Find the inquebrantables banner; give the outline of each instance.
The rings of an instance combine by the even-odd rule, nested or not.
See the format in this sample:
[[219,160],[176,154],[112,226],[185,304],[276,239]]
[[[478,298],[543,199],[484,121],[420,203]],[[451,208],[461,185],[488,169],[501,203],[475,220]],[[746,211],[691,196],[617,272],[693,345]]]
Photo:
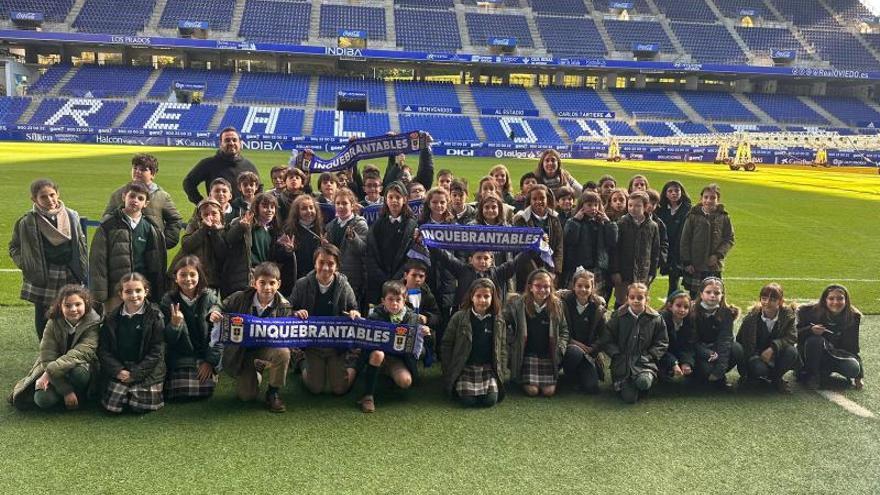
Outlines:
[[544,233],[542,229],[535,227],[490,226],[478,225],[437,224],[425,224],[419,227],[425,245],[430,248],[444,249],[458,251],[491,251],[520,252],[526,250],[533,250],[539,253],[542,259],[549,267],[554,265],[552,259],[553,251],[543,239]]
[[224,344],[233,344],[245,347],[287,347],[306,348],[310,347],[355,348],[378,350],[393,354],[410,354],[418,358],[422,352],[423,340],[418,327],[365,319],[351,319],[347,317],[314,317],[304,320],[293,317],[261,318],[244,314],[225,314],[220,324],[221,340]]
[[294,161],[294,166],[310,173],[330,172],[350,169],[357,161],[400,154],[418,153],[428,145],[425,133],[418,131],[411,131],[405,133],[361,138],[351,141],[335,156],[325,160],[319,157],[310,149],[306,149],[299,152]]

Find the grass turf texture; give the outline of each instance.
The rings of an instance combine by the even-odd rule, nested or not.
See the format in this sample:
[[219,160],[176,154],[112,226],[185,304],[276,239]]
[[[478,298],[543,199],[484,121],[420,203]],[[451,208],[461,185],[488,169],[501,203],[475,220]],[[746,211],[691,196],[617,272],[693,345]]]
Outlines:
[[[880,219],[876,212],[880,202],[880,178],[874,169],[815,169],[807,167],[762,166],[757,173],[735,172],[720,165],[641,162],[606,163],[601,161],[565,160],[565,165],[579,181],[595,180],[610,172],[624,188],[633,174],[644,174],[658,191],[667,180],[682,180],[692,199],[698,199],[700,189],[710,181],[721,184],[722,200],[730,214],[736,233],[736,244],[726,262],[727,294],[730,301],[747,308],[756,298],[761,285],[769,281],[780,281],[789,299],[800,302],[815,299],[829,282],[840,281],[849,287],[855,304],[864,312],[880,313],[880,286],[877,282],[880,253],[876,248]],[[161,165],[156,181],[171,193],[183,215],[188,218],[192,210],[180,186],[183,177],[197,161],[213,152],[206,149],[192,149],[22,143],[0,143],[0,166],[4,179],[0,184],[0,244],[4,249],[0,259],[0,269],[15,268],[5,250],[15,221],[31,206],[27,185],[37,177],[52,177],[59,182],[63,200],[86,217],[97,218],[102,212],[111,193],[130,178],[130,157],[139,151],[157,154]],[[534,169],[536,160],[437,157],[435,167],[452,169],[456,175],[466,177],[473,190],[492,165],[502,162],[509,166],[515,189],[522,173]],[[22,305],[27,303],[18,299],[20,276],[17,272],[0,271],[0,305]],[[288,154],[278,152],[245,152],[267,181],[270,166],[287,163]],[[662,276],[655,284],[654,300],[663,299],[668,284]],[[384,158],[373,161],[384,168]]]
[[[225,491],[333,493],[356,492],[541,493],[596,489],[609,493],[877,493],[880,488],[880,430],[877,419],[860,419],[815,394],[799,391],[787,399],[757,388],[726,395],[663,385],[644,402],[628,408],[606,390],[599,397],[583,397],[566,387],[554,399],[527,399],[517,392],[493,410],[463,410],[443,397],[436,367],[409,393],[380,391],[376,415],[363,415],[355,408],[353,393],[344,398],[310,397],[293,376],[283,393],[290,412],[274,416],[257,405],[236,402],[230,378],[222,377],[216,396],[208,401],[172,405],[146,416],[107,417],[93,404],[71,414],[21,413],[0,405],[0,489],[5,493],[126,493],[142,491],[192,493]],[[644,173],[656,188],[670,178],[680,178],[694,197],[705,182],[719,181],[738,234],[725,275],[734,278],[876,279],[879,255],[876,251],[878,177],[853,171],[762,167],[758,173],[731,172],[720,166],[641,163],[611,164],[568,160],[565,164],[582,182],[610,172],[623,184],[635,173]],[[0,244],[7,245],[13,222],[30,206],[26,187],[34,177],[56,177],[68,204],[90,218],[99,215],[111,191],[127,180],[130,155],[144,150],[158,154],[161,166],[158,179],[187,214],[189,208],[179,184],[189,167],[211,151],[1,143],[0,148],[0,199]],[[37,352],[30,307],[0,307],[0,383],[6,392],[29,368]],[[880,415],[880,392],[872,372],[880,361],[880,318],[870,316],[863,321],[862,344],[868,384],[864,391],[842,391],[848,398]],[[474,184],[496,159],[437,159],[437,168],[451,168]],[[880,310],[877,283],[847,282],[859,307],[872,313]],[[783,280],[788,298],[815,299],[825,281]],[[763,281],[730,280],[727,292],[740,306],[752,301]],[[19,273],[1,273],[0,306],[18,306]],[[247,153],[265,175],[271,165],[286,162],[287,154]],[[534,167],[533,160],[505,160],[515,178]],[[0,268],[13,267],[4,251]]]

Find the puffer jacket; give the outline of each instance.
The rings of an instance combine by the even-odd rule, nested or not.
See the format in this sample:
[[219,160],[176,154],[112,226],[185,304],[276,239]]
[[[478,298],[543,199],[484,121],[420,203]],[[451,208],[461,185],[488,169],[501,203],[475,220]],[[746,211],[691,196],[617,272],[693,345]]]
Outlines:
[[[779,311],[777,320],[769,336],[770,345],[776,353],[787,347],[796,345],[797,339],[797,333],[795,325],[796,314],[793,307],[783,306]],[[757,340],[759,325],[766,330],[766,326],[762,319],[762,310],[760,306],[756,306],[746,315],[741,324],[736,340],[743,348],[745,358],[762,353],[767,346],[759,346]]]
[[[12,238],[9,243],[8,252],[15,265],[22,271],[22,278],[39,287],[46,285],[48,267],[45,258],[43,244],[44,240],[37,225],[39,212],[30,211],[17,220],[13,228]],[[81,282],[85,282],[88,271],[88,252],[86,238],[81,227],[79,214],[73,210],[65,208],[71,228],[71,239],[73,252],[69,266],[72,272]]]
[[598,270],[604,272],[609,271],[611,254],[616,248],[619,235],[618,224],[610,221],[602,223],[586,218],[579,220],[571,217],[564,226],[564,248],[563,277],[559,287],[567,287],[574,272],[579,266],[592,271]]
[[[552,272],[558,275],[562,274],[564,255],[563,249],[564,235],[563,227],[556,211],[548,208],[547,213],[547,227],[549,240],[548,244],[553,253],[552,260],[554,265],[552,268],[548,267]],[[524,288],[525,282],[531,272],[536,269],[545,265],[540,259],[536,259],[522,267],[517,269],[516,275],[517,289],[520,290]],[[530,206],[519,212],[514,217],[513,225],[517,227],[536,227],[536,222]]]
[[[455,384],[465,367],[472,349],[473,337],[470,316],[470,310],[462,310],[455,313],[451,318],[444,333],[440,351],[443,376],[444,390],[451,395],[455,395]],[[499,389],[499,402],[504,398],[504,384],[509,378],[505,322],[500,314],[495,316],[493,331],[492,366]]]
[[[149,201],[142,213],[151,219],[163,233],[165,241],[165,247],[170,250],[178,244],[181,230],[185,223],[169,193],[157,185],[157,189],[150,193]],[[113,192],[101,218],[106,219],[118,209],[124,205],[124,194],[125,185]]]
[[[120,208],[103,221],[96,230],[92,243],[89,258],[89,284],[95,300],[102,302],[107,301],[113,294],[115,284],[125,275],[134,271],[134,265],[131,234],[132,230]],[[143,216],[142,221],[148,222],[151,227],[144,259],[145,269],[143,274],[150,284],[150,300],[159,300],[164,291],[165,283],[166,256],[165,241],[162,232],[149,217]]]
[[[345,275],[352,289],[357,296],[362,297],[366,284],[365,264],[366,242],[369,229],[365,219],[361,216],[357,215],[346,224],[345,228],[340,228],[337,218],[330,222],[326,228],[327,236],[331,243],[337,246],[340,251],[339,272]],[[354,238],[348,239],[345,234],[348,227],[352,228],[354,232]]]
[[[697,272],[718,271],[723,270],[723,261],[735,243],[734,231],[729,217],[722,204],[718,204],[716,210],[707,216],[699,205],[692,207],[682,229],[680,244],[680,260],[683,267],[693,265]],[[709,258],[712,254],[718,258],[717,267],[709,267]]]
[[[511,377],[515,381],[520,381],[526,346],[527,334],[527,318],[524,299],[521,295],[511,295],[504,306],[502,313],[507,329],[508,361]],[[557,319],[550,317],[550,342],[551,356],[555,370],[558,370],[569,341],[569,333],[567,321],[564,314],[564,305],[563,305],[561,317]],[[553,348],[557,352],[552,352]]]
[[658,225],[648,217],[641,224],[637,224],[628,213],[618,221],[619,233],[617,247],[613,252],[611,259],[611,273],[619,273],[624,283],[640,282],[645,283],[650,283],[656,275],[660,260],[660,238]]
[[[227,313],[250,314],[252,310],[254,296],[257,290],[251,287],[231,295],[222,301],[223,312]],[[249,349],[235,344],[226,344],[223,349],[222,362],[223,368],[230,376],[237,377],[243,368],[245,355]],[[289,301],[277,292],[271,305],[270,317],[285,317],[292,315],[292,308]]]

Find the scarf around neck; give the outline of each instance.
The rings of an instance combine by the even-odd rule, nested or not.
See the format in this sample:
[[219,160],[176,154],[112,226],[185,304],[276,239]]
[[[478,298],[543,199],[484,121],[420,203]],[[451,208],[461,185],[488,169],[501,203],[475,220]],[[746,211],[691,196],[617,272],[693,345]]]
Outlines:
[[[38,213],[37,226],[41,234],[54,246],[59,246],[71,240],[71,228],[69,216],[68,216],[63,202],[59,201],[59,206],[53,210],[45,210],[34,203],[33,210]],[[57,226],[50,221],[50,216],[56,219]]]

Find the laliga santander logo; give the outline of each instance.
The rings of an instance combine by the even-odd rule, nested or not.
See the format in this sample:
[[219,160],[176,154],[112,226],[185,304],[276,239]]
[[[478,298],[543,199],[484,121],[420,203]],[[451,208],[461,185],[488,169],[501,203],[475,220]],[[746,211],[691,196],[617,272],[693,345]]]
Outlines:
[[403,352],[406,347],[406,337],[409,331],[406,327],[400,326],[395,329],[395,337],[393,345],[393,349],[398,352]]
[[234,343],[240,343],[243,341],[244,325],[244,318],[238,316],[234,316],[230,318],[230,341]]

